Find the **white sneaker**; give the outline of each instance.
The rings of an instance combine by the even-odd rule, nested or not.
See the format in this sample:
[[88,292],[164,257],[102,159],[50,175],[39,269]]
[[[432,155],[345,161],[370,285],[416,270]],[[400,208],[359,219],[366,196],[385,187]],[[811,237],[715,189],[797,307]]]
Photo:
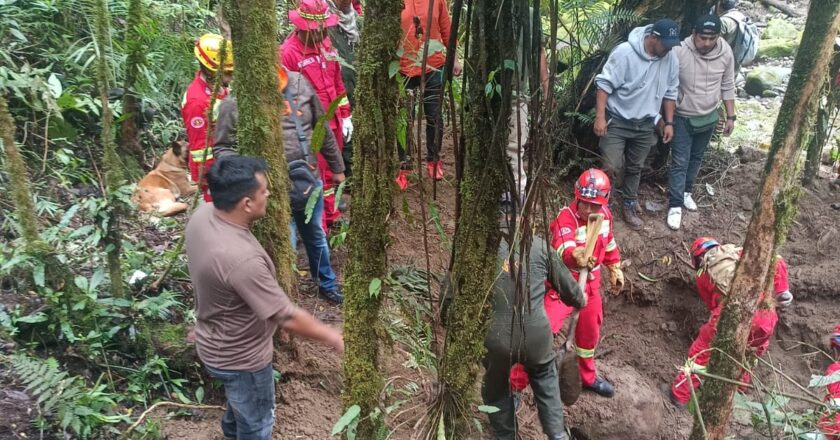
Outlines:
[[680,228],[681,220],[681,214],[682,216],[681,208],[676,207],[674,208],[670,208],[668,212],[667,219],[667,223],[669,227],[673,230],[677,230]]
[[697,210],[697,206],[695,202],[692,197],[691,193],[686,192],[685,194],[684,192],[684,207],[689,211],[695,211]]

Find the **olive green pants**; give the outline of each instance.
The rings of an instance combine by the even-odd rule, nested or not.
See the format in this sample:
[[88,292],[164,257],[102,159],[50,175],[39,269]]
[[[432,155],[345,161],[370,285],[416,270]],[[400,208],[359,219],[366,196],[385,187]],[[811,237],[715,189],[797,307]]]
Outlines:
[[513,325],[515,331],[511,332],[510,316],[495,316],[494,324],[490,329],[485,340],[486,354],[483,360],[485,372],[482,388],[482,397],[485,405],[497,407],[499,411],[488,415],[492,432],[498,440],[516,440],[516,422],[513,398],[510,390],[509,377],[511,366],[518,362],[522,363],[529,376],[543,430],[546,435],[551,435],[564,433],[564,416],[555,361],[555,354],[552,343],[553,337],[547,320]]

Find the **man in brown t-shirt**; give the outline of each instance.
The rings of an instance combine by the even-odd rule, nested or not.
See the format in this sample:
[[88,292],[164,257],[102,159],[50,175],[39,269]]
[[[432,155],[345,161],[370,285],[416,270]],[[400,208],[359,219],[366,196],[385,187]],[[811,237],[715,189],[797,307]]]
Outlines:
[[270,440],[274,419],[274,387],[272,365],[272,337],[278,327],[328,344],[341,353],[344,349],[343,338],[339,331],[320,322],[307,312],[295,306],[276,282],[274,264],[249,229],[253,222],[265,216],[268,196],[266,165],[262,160],[243,156],[228,156],[215,162],[208,173],[208,184],[214,201],[197,208],[186,227],[186,249],[190,274],[195,290],[197,324],[195,331],[198,356],[212,374],[224,384],[227,401],[227,409],[222,420],[222,429],[226,439],[249,440]]

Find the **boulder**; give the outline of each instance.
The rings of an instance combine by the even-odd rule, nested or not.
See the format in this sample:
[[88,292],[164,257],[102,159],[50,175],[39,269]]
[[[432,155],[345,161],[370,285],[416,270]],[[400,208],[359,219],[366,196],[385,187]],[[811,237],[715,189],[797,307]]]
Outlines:
[[781,18],[771,18],[761,35],[762,40],[782,39],[791,40],[798,40],[801,34],[793,24]]
[[[649,439],[660,438],[664,428],[666,411],[661,410],[664,405],[669,405],[659,387],[634,368],[626,365],[618,366],[603,362],[599,364],[599,371],[614,383],[616,390],[615,397],[606,400],[591,393],[584,393],[573,407],[569,408],[567,425],[586,433],[589,438],[600,440]],[[690,420],[686,427],[690,428]],[[680,417],[687,418],[687,414]]]
[[798,48],[799,44],[799,41],[795,39],[770,39],[766,40],[760,40],[758,50],[756,57],[759,60],[764,60],[784,58],[793,56]]
[[749,95],[756,96],[762,96],[766,91],[770,91],[777,88],[781,88],[790,75],[790,69],[781,67],[771,66],[760,66],[753,69],[747,74],[744,89]]

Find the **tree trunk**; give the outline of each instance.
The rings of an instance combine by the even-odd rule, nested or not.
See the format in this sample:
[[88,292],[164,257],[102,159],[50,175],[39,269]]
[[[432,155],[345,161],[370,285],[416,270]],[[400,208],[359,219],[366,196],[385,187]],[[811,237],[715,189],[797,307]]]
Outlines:
[[0,94],[0,139],[3,143],[5,155],[5,162],[10,182],[11,191],[14,201],[15,212],[26,247],[30,251],[43,248],[44,244],[39,235],[38,220],[30,190],[30,179],[24,161],[14,140],[15,130],[15,124],[9,112],[7,102],[4,96]]
[[237,134],[240,153],[264,158],[269,166],[268,177],[271,193],[266,217],[256,225],[255,232],[275,263],[278,282],[286,292],[293,292],[293,272],[294,259],[290,239],[290,205],[288,197],[288,167],[284,153],[281,110],[283,102],[277,72],[278,61],[277,27],[275,17],[275,4],[273,0],[224,0],[222,4],[224,16],[230,25],[236,68],[236,92],[239,114]]
[[141,66],[144,60],[144,49],[142,39],[138,28],[141,24],[143,13],[143,0],[129,0],[125,37],[127,52],[123,100],[123,121],[120,127],[120,145],[123,155],[123,159],[127,161],[136,162],[137,170],[143,159],[143,150],[138,137],[138,127],[139,107],[135,88]]
[[829,129],[829,109],[824,106],[821,101],[821,94],[816,97],[817,101],[816,107],[817,109],[813,132],[808,141],[805,164],[802,177],[802,181],[803,185],[808,186],[813,184],[814,180],[818,175],[822,151],[826,143]]
[[[356,122],[353,191],[353,203],[351,208],[349,268],[345,282],[344,335],[347,349],[344,359],[344,384],[343,399],[345,407],[359,405],[363,416],[370,414],[376,406],[383,382],[378,366],[378,353],[380,334],[384,331],[379,324],[380,294],[369,294],[369,287],[374,279],[383,280],[387,272],[386,246],[389,240],[388,218],[393,206],[393,177],[396,171],[395,160],[397,150],[396,117],[398,113],[398,92],[396,80],[389,77],[389,66],[394,58],[394,51],[402,34],[398,19],[404,4],[401,0],[368,0],[365,11],[367,20],[378,25],[366,27],[358,50],[356,68],[358,75],[354,113]],[[357,428],[357,438],[373,438],[381,421],[363,417]]]
[[516,59],[511,2],[502,0],[485,0],[473,3],[470,21],[470,44],[467,68],[466,114],[464,130],[465,164],[460,188],[461,200],[458,233],[454,240],[454,256],[451,280],[454,297],[448,312],[447,332],[439,373],[442,390],[443,416],[447,429],[454,430],[458,439],[467,427],[466,421],[474,396],[476,377],[479,371],[479,362],[484,352],[483,342],[487,329],[488,295],[498,269],[497,256],[500,237],[499,226],[500,193],[508,186],[506,148],[508,133],[508,120],[510,113],[513,70],[504,67],[504,60]]
[[107,257],[107,262],[110,279],[110,292],[112,297],[124,297],[124,290],[122,272],[120,261],[121,247],[121,237],[119,223],[123,203],[118,200],[115,194],[125,181],[122,162],[117,154],[112,127],[113,117],[108,101],[109,81],[109,69],[107,57],[107,43],[109,39],[110,31],[108,12],[105,0],[97,0],[93,3],[95,18],[95,35],[97,83],[102,107],[101,115],[102,119],[101,139],[103,150],[103,167],[105,171],[105,196],[108,200],[108,215],[107,228],[103,241]]
[[[796,173],[799,165],[800,143],[809,104],[821,87],[830,57],[836,31],[840,23],[840,2],[833,0],[812,0],[801,45],[794,64],[793,70],[776,124],[762,183],[745,240],[743,254],[734,276],[730,294],[721,315],[713,345],[715,349],[709,363],[709,373],[737,380],[741,373],[741,368],[725,354],[743,361],[751,318],[756,309],[758,292],[762,292],[776,250],[781,244],[795,215],[795,205],[798,192]],[[710,439],[720,440],[724,438],[731,414],[733,398],[737,386],[721,381],[707,380],[702,390],[699,404],[707,436],[702,423],[696,418],[691,436],[692,440]]]

